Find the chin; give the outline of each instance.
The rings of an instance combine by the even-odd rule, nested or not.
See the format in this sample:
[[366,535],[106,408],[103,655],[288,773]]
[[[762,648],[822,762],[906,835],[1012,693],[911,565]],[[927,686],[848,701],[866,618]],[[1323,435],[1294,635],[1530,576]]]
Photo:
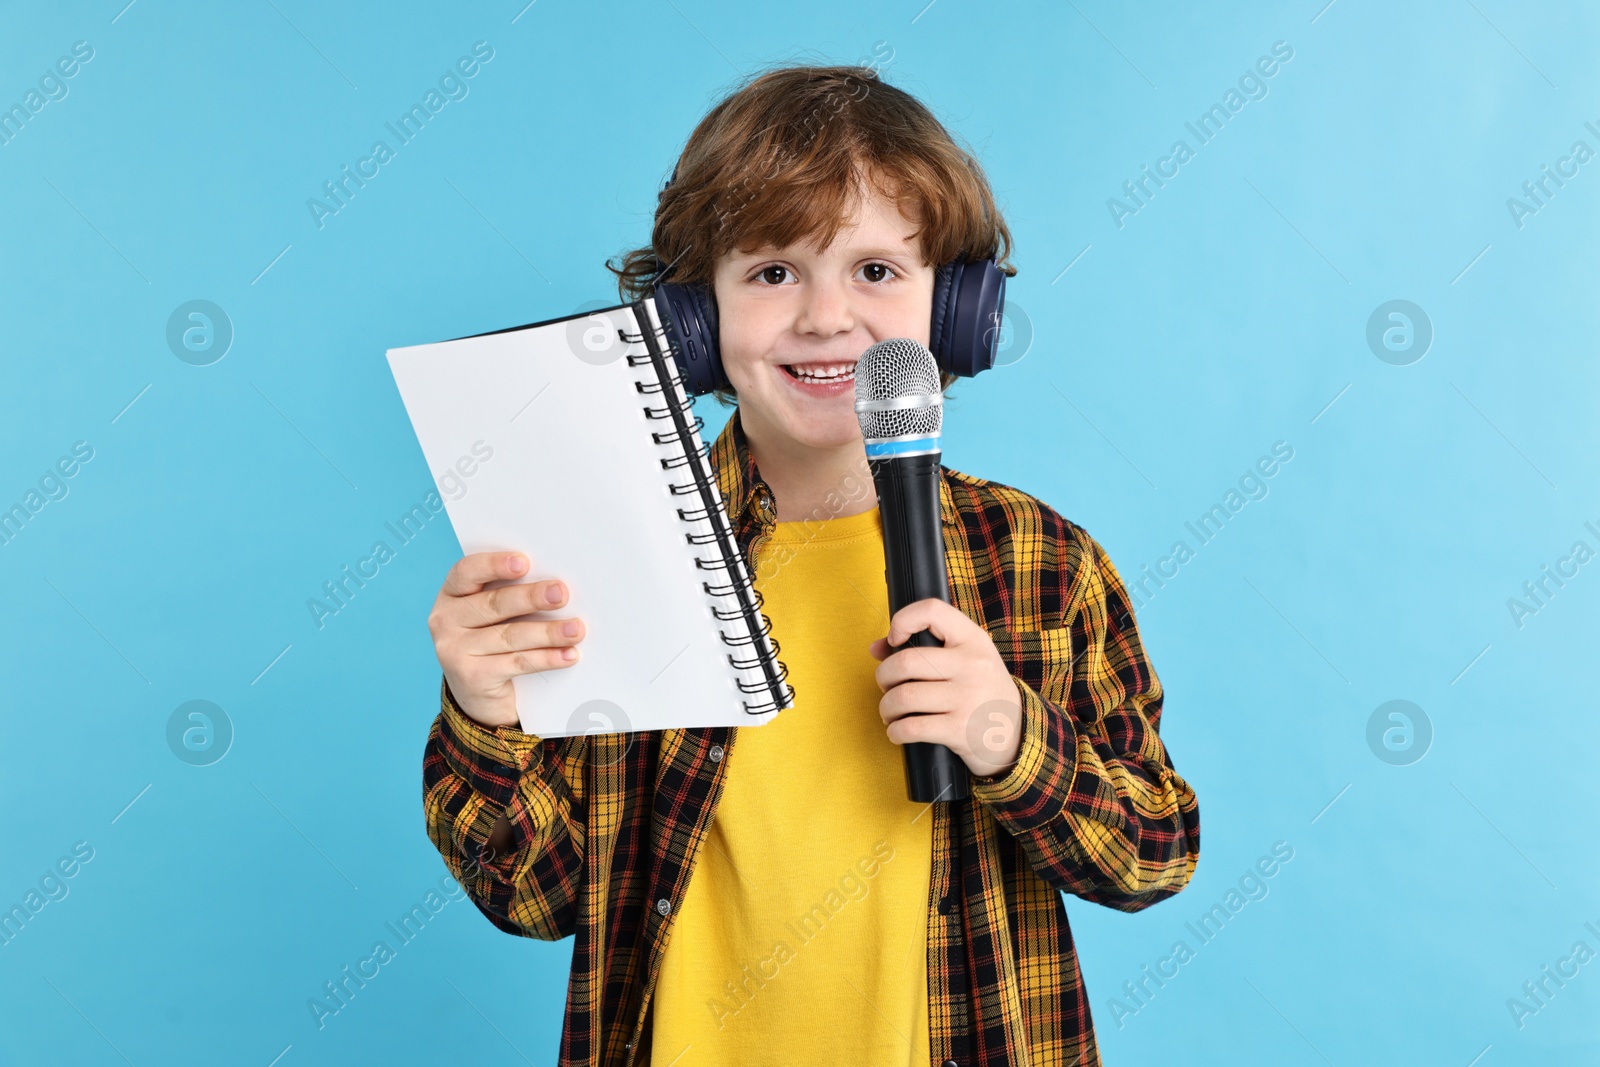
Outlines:
[[811,447],[822,449],[836,449],[863,442],[858,420],[852,410],[847,423],[808,427],[808,433],[800,440]]
[[[747,412],[799,445],[820,450],[830,450],[860,444],[862,440],[859,421],[853,410],[853,396],[831,403],[832,410],[813,403],[795,404],[791,398],[779,398],[775,409],[771,402],[772,398],[762,398],[768,402],[749,405],[756,410]],[[741,395],[741,404],[749,403]]]

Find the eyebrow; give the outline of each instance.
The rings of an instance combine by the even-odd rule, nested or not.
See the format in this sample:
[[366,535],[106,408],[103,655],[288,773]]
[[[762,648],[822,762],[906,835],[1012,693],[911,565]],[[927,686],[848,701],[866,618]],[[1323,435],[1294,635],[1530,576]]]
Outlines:
[[[869,259],[874,258],[902,258],[907,255],[915,256],[917,252],[914,242],[909,242],[897,249],[880,246],[845,250],[853,258]],[[756,260],[775,257],[780,258],[787,253],[787,249],[764,248],[748,252],[735,250],[735,258],[743,260]]]

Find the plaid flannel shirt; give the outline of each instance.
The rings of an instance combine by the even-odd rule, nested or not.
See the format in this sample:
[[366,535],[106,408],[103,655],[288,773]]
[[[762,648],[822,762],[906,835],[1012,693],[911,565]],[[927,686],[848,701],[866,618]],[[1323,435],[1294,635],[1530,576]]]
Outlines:
[[[933,867],[926,909],[931,1064],[1097,1067],[1100,1063],[1087,999],[1061,892],[1132,913],[1175,894],[1192,878],[1199,854],[1198,804],[1193,791],[1176,772],[1157,733],[1163,690],[1142,646],[1125,586],[1098,542],[1040,502],[1013,488],[941,467],[940,508],[952,604],[988,631],[1022,696],[1022,739],[1017,763],[998,777],[974,779],[971,799],[933,805]],[[719,798],[739,728],[713,728],[543,740],[513,728],[484,728],[460,712],[447,685],[423,755],[426,832],[479,910],[502,931],[548,941],[575,936],[559,1061],[563,1065],[629,1065],[649,1063],[649,1010],[667,938]],[[729,517],[753,574],[777,516],[772,494],[753,463],[736,410],[710,451]],[[491,855],[485,843],[502,814],[514,828],[514,847],[505,855]]]

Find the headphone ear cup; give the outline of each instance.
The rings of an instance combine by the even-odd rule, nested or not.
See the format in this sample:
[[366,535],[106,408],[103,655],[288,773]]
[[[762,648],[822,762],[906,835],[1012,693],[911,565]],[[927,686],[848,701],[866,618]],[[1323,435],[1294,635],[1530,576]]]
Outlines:
[[652,295],[687,394],[692,397],[706,394],[730,384],[723,372],[719,344],[719,323],[714,295],[708,286],[658,282],[655,286]]
[[942,371],[950,366],[949,340],[952,333],[950,315],[954,309],[952,297],[955,279],[959,278],[964,265],[958,261],[943,264],[937,268],[934,279],[929,348]]
[[993,258],[961,262],[946,265],[941,271],[950,270],[945,291],[941,296],[940,281],[936,276],[934,299],[934,325],[930,335],[930,347],[941,369],[962,377],[971,377],[994,366],[1003,314],[1006,275]]

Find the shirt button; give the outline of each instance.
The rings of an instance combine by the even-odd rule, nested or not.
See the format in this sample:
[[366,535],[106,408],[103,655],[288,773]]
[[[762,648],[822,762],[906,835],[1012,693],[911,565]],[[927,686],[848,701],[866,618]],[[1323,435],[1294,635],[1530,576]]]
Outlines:
[[952,909],[952,901],[950,897],[945,897],[940,900],[938,906],[938,910],[941,915],[948,915]]
[[771,520],[775,510],[773,505],[771,492],[764,483],[759,483],[754,490],[754,501],[759,514],[765,519]]
[[942,1067],[960,1067],[956,1060],[951,1059],[946,1061],[945,1061]]
[[723,758],[725,753],[722,745],[713,745],[709,752],[709,758],[714,763],[719,763]]
[[665,898],[660,898],[656,903],[655,908],[658,914],[664,917],[670,913],[671,907],[669,900]]

